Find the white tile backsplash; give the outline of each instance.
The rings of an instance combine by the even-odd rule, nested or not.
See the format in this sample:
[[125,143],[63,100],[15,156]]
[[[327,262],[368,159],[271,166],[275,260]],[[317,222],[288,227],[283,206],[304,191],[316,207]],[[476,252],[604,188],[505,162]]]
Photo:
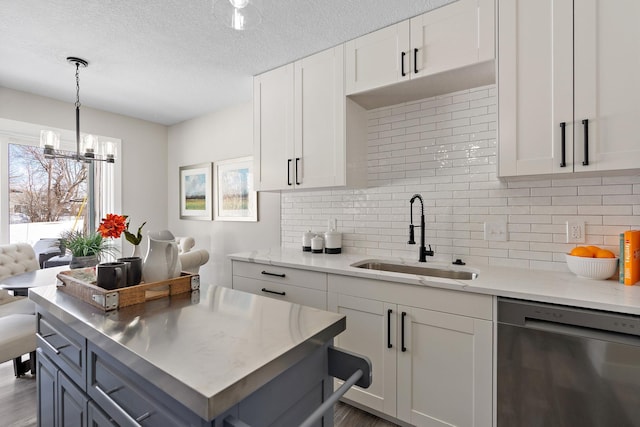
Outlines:
[[[552,270],[566,270],[564,254],[576,245],[565,243],[565,221],[577,219],[586,223],[587,244],[601,245],[618,253],[618,234],[629,228],[640,228],[640,175],[636,173],[616,176],[578,176],[507,181],[497,179],[497,144],[496,87],[492,85],[368,111],[368,187],[364,189],[283,192],[281,199],[281,232],[283,247],[301,248],[302,233],[310,229],[318,232],[326,230],[328,220],[334,218],[343,234],[343,251],[376,257],[397,256],[417,259],[417,246],[408,244],[409,200],[413,194],[420,193],[425,201],[426,241],[435,250],[435,260],[448,262],[460,258],[475,263]],[[488,221],[506,221],[509,235],[508,241],[484,241],[484,223]],[[414,205],[414,224],[419,224],[420,207],[418,201]],[[416,242],[420,232],[416,227]]]

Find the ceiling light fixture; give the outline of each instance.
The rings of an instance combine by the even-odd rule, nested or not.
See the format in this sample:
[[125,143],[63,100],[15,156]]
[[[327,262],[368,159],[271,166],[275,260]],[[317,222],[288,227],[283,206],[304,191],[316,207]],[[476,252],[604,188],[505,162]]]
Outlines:
[[261,0],[213,0],[213,13],[216,18],[230,28],[237,30],[245,30],[254,28],[259,25],[262,19],[261,10]]
[[88,67],[88,62],[83,59],[75,57],[66,57],[67,61],[76,67],[75,78],[76,76],[76,153],[74,154],[59,150],[60,140],[60,136],[57,132],[49,130],[42,130],[40,137],[40,145],[43,149],[45,158],[52,159],[57,158],[72,159],[88,163],[94,161],[103,161],[109,163],[114,163],[116,154],[115,149],[115,144],[111,141],[100,141],[94,135],[86,134],[81,137],[80,128],[80,107],[79,92],[80,88],[79,83],[79,67]]

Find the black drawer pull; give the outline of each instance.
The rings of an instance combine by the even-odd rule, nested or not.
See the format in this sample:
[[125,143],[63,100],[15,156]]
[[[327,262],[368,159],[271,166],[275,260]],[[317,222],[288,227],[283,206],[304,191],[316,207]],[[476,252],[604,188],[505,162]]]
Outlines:
[[405,345],[405,318],[407,314],[406,312],[402,312],[401,315],[401,351],[406,353],[407,349]]
[[53,332],[43,335],[40,336],[43,338],[49,338],[49,337],[57,335],[57,333]]
[[392,348],[393,346],[391,342],[391,321],[392,309],[388,309],[387,314],[387,329],[388,337],[387,348]]
[[418,52],[418,48],[414,48],[414,73],[418,74],[417,73],[419,72],[418,68],[417,57]]
[[296,158],[295,161],[295,181],[296,185],[301,185],[301,183],[298,178],[299,177],[298,164],[300,160],[300,158]]
[[561,133],[561,148],[562,152],[561,155],[562,159],[560,165],[560,167],[566,167],[566,149],[565,134],[566,122],[562,122],[560,123]]
[[286,292],[282,291],[282,292],[270,290],[266,288],[262,288],[261,291],[267,293],[276,294],[281,296],[285,296],[286,294]]
[[288,159],[287,162],[287,185],[291,186],[292,184],[291,180],[290,179],[290,172],[292,159]]
[[136,418],[136,422],[138,422],[138,423],[148,418],[152,415],[152,411],[151,413],[150,411],[143,414]]
[[283,273],[273,273],[265,271],[262,271],[261,274],[266,275],[278,277],[284,278],[285,276],[285,274]]
[[583,119],[582,122],[584,129],[584,161],[582,162],[583,166],[588,166],[589,164],[588,140],[588,119]]
[[402,77],[406,76],[405,67],[404,69],[404,64],[405,60],[406,52],[402,51],[404,52],[401,52],[401,75]]

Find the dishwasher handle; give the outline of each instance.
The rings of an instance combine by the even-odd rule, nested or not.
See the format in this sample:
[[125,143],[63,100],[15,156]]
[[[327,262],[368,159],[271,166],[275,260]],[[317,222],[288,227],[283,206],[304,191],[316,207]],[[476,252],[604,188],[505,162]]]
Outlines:
[[626,345],[630,345],[640,347],[640,337],[619,333],[578,326],[569,325],[532,319],[526,319],[524,326],[525,328],[565,335],[610,342]]
[[532,327],[546,330],[550,328],[557,330],[562,326],[561,330],[571,335],[576,334],[584,336],[587,330],[610,333],[616,335],[634,337],[640,341],[640,316],[620,313],[616,313],[597,310],[565,306],[555,304],[525,301],[503,298],[498,298],[498,323],[524,327]]

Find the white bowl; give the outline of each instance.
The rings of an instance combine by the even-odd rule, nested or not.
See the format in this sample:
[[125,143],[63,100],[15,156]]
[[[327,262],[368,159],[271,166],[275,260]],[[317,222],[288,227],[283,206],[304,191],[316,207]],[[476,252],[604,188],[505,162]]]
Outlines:
[[579,277],[602,280],[607,279],[614,275],[618,266],[618,258],[593,258],[573,256],[566,253],[567,268]]

